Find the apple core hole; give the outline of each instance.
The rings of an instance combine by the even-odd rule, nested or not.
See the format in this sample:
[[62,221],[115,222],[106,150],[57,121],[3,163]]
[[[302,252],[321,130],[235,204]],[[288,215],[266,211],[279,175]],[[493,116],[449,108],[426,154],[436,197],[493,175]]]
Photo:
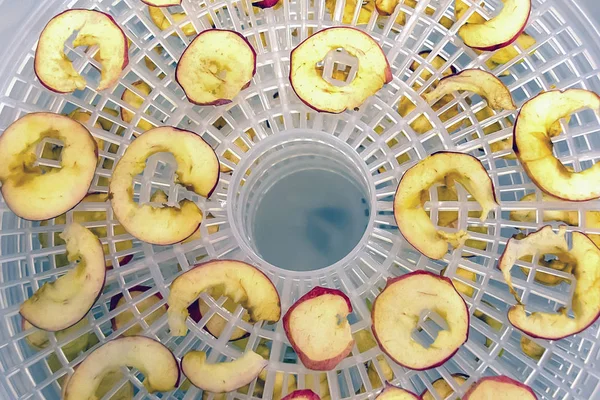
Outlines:
[[316,65],[317,69],[322,70],[322,75],[323,79],[332,85],[340,87],[346,86],[352,82],[355,78],[358,70],[359,63],[358,58],[350,54],[344,48],[338,48],[329,51],[323,60]]
[[321,269],[335,264],[358,251],[360,243],[365,240],[367,228],[373,224],[374,217],[370,211],[375,190],[368,178],[370,174],[360,156],[348,145],[328,133],[294,130],[272,136],[257,143],[242,159],[233,173],[228,193],[228,211],[234,235],[243,251],[251,256],[257,264],[300,272]]
[[41,140],[36,147],[35,151],[36,157],[35,165],[50,168],[55,168],[60,169],[62,165],[60,165],[62,154],[64,144],[60,140],[48,137]]
[[448,330],[448,326],[444,318],[436,312],[432,310],[425,310],[420,313],[418,325],[411,334],[412,339],[426,348],[429,348],[435,341],[440,331]]

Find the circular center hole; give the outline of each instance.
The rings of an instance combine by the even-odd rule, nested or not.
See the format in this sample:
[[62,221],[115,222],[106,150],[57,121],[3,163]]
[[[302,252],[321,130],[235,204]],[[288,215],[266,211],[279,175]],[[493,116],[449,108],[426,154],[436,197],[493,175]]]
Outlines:
[[329,134],[305,133],[285,133],[270,137],[256,145],[235,171],[230,188],[233,227],[250,251],[263,260],[279,268],[297,271],[308,271],[323,268],[333,264],[347,256],[361,241],[371,218],[370,207],[372,190],[366,177],[368,173],[362,161],[353,149]]

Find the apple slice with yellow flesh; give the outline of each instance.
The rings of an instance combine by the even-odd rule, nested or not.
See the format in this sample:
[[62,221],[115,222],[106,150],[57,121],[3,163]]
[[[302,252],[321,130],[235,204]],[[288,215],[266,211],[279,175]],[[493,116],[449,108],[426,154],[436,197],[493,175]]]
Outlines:
[[388,384],[387,383],[385,388],[376,398],[376,400],[421,400],[418,396],[413,393],[398,387]]
[[156,7],[165,7],[176,6],[181,4],[181,0],[141,0],[141,1],[149,6]]
[[104,286],[106,270],[104,260],[104,255],[100,241],[91,231],[76,223],[72,223],[66,228],[61,236],[65,241],[69,261],[79,261],[78,265],[52,283],[46,283],[21,305],[20,310],[21,315],[34,326],[47,331],[57,331],[65,329],[75,324],[85,317],[101,293]]
[[486,400],[490,399],[499,400],[537,400],[537,397],[534,392],[530,387],[512,379],[506,376],[495,376],[493,377],[486,377],[481,379],[474,384],[464,396],[462,400]]
[[[0,175],[1,191],[7,205],[14,213],[22,218],[32,220],[45,220],[64,213],[81,201],[86,194],[94,176],[98,155],[96,142],[88,130],[81,124],[65,116],[46,112],[28,114],[9,126],[0,137]],[[35,166],[36,156],[36,146],[45,138],[59,139],[63,144],[62,156],[60,162],[61,168],[44,173],[39,166]]]
[[181,363],[182,371],[192,384],[202,389],[215,393],[221,393],[233,391],[250,383],[257,378],[259,374],[267,365],[268,361],[255,352],[251,351],[246,352],[239,358],[230,362],[210,363],[206,363],[206,353],[199,351],[189,351],[183,358]]
[[[433,382],[432,386],[437,396],[436,398],[427,388],[421,395],[421,399],[424,400],[449,399],[447,398],[455,392],[452,388],[444,378],[440,378]],[[452,379],[460,386],[466,382],[469,377],[463,374],[452,374]]]
[[[144,286],[135,286],[128,290],[138,312],[143,313],[147,310],[154,307],[158,303],[162,301],[162,296],[158,292],[141,301],[137,301],[134,299],[152,288]],[[118,314],[111,320],[112,328],[116,331],[133,319],[134,315],[131,311],[125,310]],[[161,317],[166,314],[167,310],[166,304],[164,304],[145,317],[144,320],[148,325],[152,325],[157,320]],[[111,311],[121,306],[126,303],[126,299],[121,292],[111,299],[110,306]],[[133,336],[143,334],[143,328],[138,324],[136,324],[123,333],[123,336]]]
[[523,352],[523,353],[536,360],[539,360],[544,353],[546,349],[535,342],[526,336],[522,336],[520,340],[520,346]]
[[[144,99],[130,89],[125,89],[122,95],[121,99],[135,109],[138,109],[143,105]],[[133,83],[132,86],[146,96],[150,95],[152,88],[144,81],[140,80]],[[135,113],[125,108],[121,108],[121,117],[124,122],[131,123],[135,115]],[[154,125],[144,119],[140,119],[137,126],[144,131],[154,128]]]
[[282,399],[283,400],[321,400],[320,396],[319,396],[311,390],[309,389],[300,389],[302,390],[297,390],[289,394]]
[[98,45],[102,69],[100,82],[96,90],[100,91],[109,88],[119,80],[122,71],[128,64],[128,44],[126,35],[110,15],[95,10],[74,9],[63,12],[51,19],[42,32],[38,44],[35,56],[34,66],[35,72],[41,83],[50,90],[60,93],[70,93],[77,89],[81,90],[86,87],[86,81],[74,68],[71,62],[64,52],[64,45],[75,32],[77,34],[73,42],[73,47]]
[[97,399],[95,393],[106,375],[124,366],[136,368],[145,375],[144,386],[148,392],[166,392],[175,389],[180,375],[180,371],[177,361],[169,349],[156,340],[142,336],[132,336],[115,339],[104,344],[92,352],[76,367],[74,372],[69,378],[63,393],[63,400],[90,400]]
[[159,152],[169,152],[173,154],[177,163],[176,173],[180,184],[202,196],[209,197],[219,180],[219,162],[212,148],[199,136],[192,132],[170,127],[159,127],[147,131],[134,140],[126,150],[114,169],[109,188],[111,195],[111,204],[116,217],[127,232],[139,239],[154,244],[164,245],[180,242],[194,233],[202,220],[202,213],[195,203],[183,199],[179,208],[168,206],[158,208],[149,204],[139,205],[133,200],[133,178],[144,171],[146,159]]
[[[86,350],[92,341],[98,341],[95,335],[91,333],[83,333],[73,340],[61,347],[62,350],[69,361],[73,360],[79,353]],[[49,332],[38,329],[26,336],[25,339],[29,346],[38,351],[46,348],[50,345]],[[90,322],[86,317],[79,322],[68,328],[55,332],[56,341],[58,342],[86,328]],[[24,318],[22,321],[22,331],[26,331],[35,327]]]
[[291,345],[304,365],[309,369],[324,371],[331,370],[351,352],[354,342],[351,332],[351,327],[346,318],[352,311],[352,306],[348,297],[339,290],[321,287],[317,286],[297,300],[286,313],[283,319],[283,326]]
[[[544,228],[527,236],[523,240],[510,239],[499,261],[499,267],[510,290],[518,302],[508,310],[508,318],[512,325],[532,337],[556,340],[581,332],[596,321],[600,315],[600,287],[597,283],[600,279],[600,250],[587,235],[579,232],[572,232],[572,246],[570,250],[565,236],[567,227],[561,226],[558,233],[554,233],[551,226],[545,226]],[[558,313],[536,312],[527,315],[525,307],[513,286],[511,274],[511,270],[517,260],[536,254],[550,254],[557,255],[570,259],[573,266],[572,272],[576,280],[572,301],[573,318],[567,315],[567,310],[563,308]]]
[[494,17],[488,21],[482,22],[467,23],[458,30],[458,34],[463,40],[466,45],[472,48],[485,51],[494,51],[510,45],[519,37],[526,27],[531,11],[531,0],[504,0],[504,5],[501,11]]
[[[382,350],[395,362],[409,369],[424,370],[440,366],[453,356],[468,338],[469,312],[466,304],[449,279],[439,276],[427,271],[417,271],[388,280],[387,285],[374,301],[371,315],[373,333]],[[435,312],[447,322],[448,329],[440,331],[434,341],[429,347],[425,347],[412,338],[412,333],[417,328],[422,313],[427,311]]]
[[[293,89],[303,103],[320,112],[340,113],[348,109],[353,109],[363,104],[365,100],[374,94],[393,79],[389,64],[383,51],[377,42],[366,33],[355,28],[345,27],[335,27],[322,30],[311,36],[297,46],[291,53],[290,66],[290,81]],[[358,58],[358,69],[355,77],[351,82],[343,86],[335,86],[323,78],[322,73],[314,66],[325,59],[329,52],[337,50],[342,47],[351,56]]]
[[408,242],[424,255],[434,259],[442,259],[448,250],[448,242],[455,248],[463,244],[468,238],[468,232],[450,233],[436,229],[423,207],[421,193],[437,183],[448,183],[448,180],[454,180],[459,183],[472,195],[482,208],[480,220],[485,221],[489,212],[497,206],[492,182],[481,162],[474,157],[466,154],[447,152],[439,152],[426,158],[408,170],[401,179],[394,200],[394,215],[400,231]]
[[452,75],[442,78],[435,89],[423,95],[424,98],[428,103],[433,104],[439,99],[447,95],[457,91],[469,91],[477,94],[485,98],[490,108],[497,110],[515,110],[516,108],[509,89],[496,77],[488,72],[477,69],[468,69]]
[[231,103],[233,99],[240,91],[249,86],[256,71],[256,52],[244,36],[234,31],[214,29],[210,29],[200,33],[186,49],[180,59],[176,69],[176,80],[182,88],[190,102],[200,105],[222,105]]
[[600,96],[590,91],[579,89],[569,89],[564,91],[552,91],[541,93],[523,105],[517,118],[514,129],[514,149],[525,171],[530,178],[542,191],[561,199],[571,201],[585,201],[600,198],[600,163],[595,164],[590,168],[581,172],[574,172],[566,168],[553,154],[553,144],[550,138],[549,130],[555,122],[573,113],[585,108],[592,108],[597,114],[600,109]]
[[[207,331],[218,339],[227,325],[227,321],[219,315],[215,314],[206,323],[205,328]],[[249,334],[249,333],[240,328],[235,328],[229,340],[234,341],[243,338]],[[207,314],[211,307],[200,297],[198,304],[200,317]],[[231,298],[227,297],[226,302],[221,306],[232,313],[236,310],[238,304],[234,302]],[[214,288],[210,293],[213,298],[217,299],[223,295],[223,291],[219,288]],[[250,315],[246,312],[241,319],[247,322],[250,320]]]
[[[102,221],[106,221],[107,217],[105,211],[72,211],[72,218],[73,222],[81,223]],[[104,193],[91,193],[84,197],[81,203],[102,203],[108,201],[108,194]],[[100,239],[107,237],[107,229],[105,226],[89,227],[90,231]],[[134,243],[130,240],[126,240],[115,243],[116,251],[121,252],[132,248]],[[67,257],[63,254],[58,254],[54,256],[55,258],[56,267],[62,267],[69,264]],[[44,248],[50,247],[49,237],[50,233],[39,235],[40,244]],[[54,218],[54,225],[61,225],[66,224],[67,218],[67,214],[62,214]],[[134,255],[127,255],[119,258],[119,265],[123,266],[130,262]],[[127,233],[121,225],[117,225],[113,227],[114,235],[121,235]],[[66,243],[60,237],[60,233],[54,232],[54,246]],[[110,253],[108,244],[103,244],[103,250],[106,255]],[[106,262],[106,268],[110,269],[113,267],[111,259]],[[40,226],[47,226],[49,221],[45,220],[40,222]]]
[[252,321],[262,321],[274,322],[279,320],[281,311],[279,295],[276,289],[268,277],[254,266],[240,261],[230,260],[216,260],[196,265],[175,279],[171,285],[168,301],[168,319],[169,327],[173,336],[184,336],[187,332],[186,319],[189,314],[186,308],[203,292],[218,287],[223,287],[223,295],[230,297],[235,302],[240,304],[249,311]]

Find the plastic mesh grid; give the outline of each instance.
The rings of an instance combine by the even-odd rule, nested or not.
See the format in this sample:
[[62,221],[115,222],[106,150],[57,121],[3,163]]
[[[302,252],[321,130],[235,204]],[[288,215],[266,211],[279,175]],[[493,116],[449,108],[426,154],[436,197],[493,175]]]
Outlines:
[[[355,310],[351,318],[353,333],[370,328],[370,313],[367,305],[383,287],[387,277],[425,268],[436,273],[447,267],[446,275],[471,287],[473,296],[465,296],[472,315],[481,311],[501,324],[495,327],[472,316],[469,341],[442,367],[422,372],[406,370],[385,357],[377,346],[361,353],[356,346],[349,357],[324,375],[305,369],[292,354],[281,324],[247,324],[241,306],[233,314],[221,307],[225,300],[201,296],[211,308],[197,324],[188,321],[189,334],[184,338],[170,337],[165,315],[150,326],[143,319],[165,303],[165,299],[141,313],[134,305],[158,292],[166,299],[170,282],[201,258],[247,258],[234,238],[226,210],[231,174],[221,174],[220,184],[210,200],[192,196],[206,217],[199,240],[172,246],[153,246],[119,233],[118,224],[108,203],[83,203],[67,214],[66,223],[79,211],[104,211],[102,220],[84,223],[87,227],[106,227],[107,259],[112,265],[104,292],[88,316],[88,325],[66,336],[50,334],[48,346],[36,352],[24,338],[35,330],[23,331],[17,308],[42,284],[65,272],[68,267],[57,265],[57,255],[64,254],[65,246],[55,243],[54,233],[63,230],[63,222],[52,221],[44,225],[19,219],[0,202],[0,307],[0,365],[2,384],[13,398],[58,398],[60,380],[93,349],[138,324],[181,357],[190,349],[211,349],[210,361],[235,358],[246,348],[256,349],[261,342],[270,348],[270,364],[262,393],[254,391],[263,383],[255,380],[247,390],[229,394],[229,398],[273,398],[277,379],[283,378],[283,396],[294,379],[299,387],[311,387],[324,398],[365,398],[377,392],[386,379],[419,393],[441,377],[461,396],[470,383],[487,374],[506,374],[528,384],[544,399],[591,399],[599,381],[598,323],[577,335],[556,342],[531,339],[546,349],[538,361],[521,352],[521,334],[506,321],[506,310],[514,301],[495,265],[509,237],[521,230],[530,232],[542,226],[544,210],[566,210],[578,214],[578,230],[600,235],[600,228],[586,226],[585,212],[600,211],[599,201],[582,204],[541,202],[541,194],[515,160],[504,159],[509,150],[492,151],[491,143],[511,137],[514,112],[494,113],[480,122],[475,114],[486,106],[480,98],[464,93],[434,112],[419,94],[443,73],[431,63],[438,54],[459,70],[473,67],[486,69],[490,54],[479,55],[465,47],[455,32],[473,10],[492,15],[499,1],[470,2],[471,10],[448,30],[439,21],[453,17],[453,0],[420,0],[414,9],[403,3],[389,19],[372,14],[364,28],[381,44],[392,66],[394,80],[357,110],[338,115],[319,114],[305,107],[292,92],[288,79],[290,50],[315,31],[344,23],[357,24],[360,8],[350,1],[338,1],[333,8],[320,1],[284,1],[281,9],[251,10],[250,1],[184,1],[182,7],[164,15],[163,31],[153,23],[147,7],[137,0],[71,1],[61,7],[94,8],[112,15],[130,38],[130,62],[117,86],[100,94],[93,90],[99,75],[93,49],[67,48],[77,70],[90,79],[88,88],[65,96],[46,91],[33,76],[34,43],[20,49],[15,75],[3,77],[8,83],[0,101],[0,130],[28,112],[47,110],[67,114],[77,107],[92,113],[86,125],[104,144],[99,153],[100,162],[90,192],[106,192],[112,169],[132,138],[149,126],[168,124],[196,132],[214,147],[223,164],[233,170],[246,154],[238,139],[250,148],[268,136],[297,128],[326,132],[349,144],[361,156],[372,175],[368,177],[375,188],[374,223],[355,258],[334,267],[305,274],[265,268],[281,295],[283,311],[315,284],[340,288],[351,297]],[[411,248],[397,230],[392,212],[393,195],[402,172],[427,155],[442,149],[469,153],[483,161],[495,185],[500,208],[483,223],[467,213],[479,208],[459,186],[458,201],[440,201],[434,188],[428,203],[434,221],[440,211],[457,210],[459,228],[470,226],[486,227],[471,235],[486,246],[466,247],[434,262]],[[599,90],[598,68],[586,45],[561,15],[562,1],[536,1],[527,30],[537,43],[526,51],[517,46],[519,56],[491,71],[503,77],[518,105],[542,90],[573,87]],[[197,32],[213,27],[234,29],[244,34],[258,53],[258,68],[252,84],[227,107],[201,107],[190,104],[174,80],[174,66]],[[599,121],[591,111],[583,111],[562,122],[563,133],[554,139],[556,155],[577,171],[591,166],[600,155]],[[133,186],[140,201],[147,201],[155,188],[164,190],[171,202],[189,194],[173,185],[173,163],[171,158],[156,154]],[[570,286],[564,283],[554,287],[537,285],[532,272],[528,276],[515,271],[515,282],[527,303],[540,309],[554,309],[569,302]],[[169,393],[148,394],[142,385],[140,372],[125,370],[122,380],[107,395],[107,399],[129,381],[135,386],[136,398],[196,398],[202,392],[192,386]],[[205,322],[217,314],[228,322],[218,340],[203,329]],[[65,349],[65,345],[91,333],[90,349],[73,357]],[[134,312],[134,319],[117,331],[112,330],[111,319],[127,310]],[[511,210],[537,210],[531,223],[510,220]],[[228,340],[236,326],[251,333],[244,347]],[[423,114],[433,128],[420,135],[410,125]],[[126,88],[144,100],[136,109],[120,98]],[[405,95],[417,107],[402,118],[398,113],[398,104]],[[429,319],[421,324],[423,341],[436,334],[436,324]],[[132,300],[128,290],[138,285],[152,286],[151,290]],[[127,304],[110,311],[110,299],[123,293]],[[457,385],[450,375],[459,373],[470,376],[465,385]],[[141,79],[152,88],[148,96],[133,85]],[[130,123],[106,110],[131,111]],[[379,387],[371,385],[367,362],[379,377]],[[456,274],[459,268],[475,273],[475,282]],[[385,358],[393,375],[391,380],[377,359]],[[118,251],[116,244],[132,240],[132,248]],[[536,193],[535,201],[518,202],[525,194]],[[501,127],[487,136],[484,128],[498,123]],[[459,111],[450,120],[442,115],[454,107]],[[40,164],[51,166],[57,163],[43,159],[40,145]],[[394,22],[404,12],[404,26]],[[42,247],[39,237],[45,235],[49,243]],[[432,52],[425,59],[419,55],[424,49]],[[133,261],[121,263],[126,255],[133,255]],[[422,71],[428,70],[430,77],[423,79]]]

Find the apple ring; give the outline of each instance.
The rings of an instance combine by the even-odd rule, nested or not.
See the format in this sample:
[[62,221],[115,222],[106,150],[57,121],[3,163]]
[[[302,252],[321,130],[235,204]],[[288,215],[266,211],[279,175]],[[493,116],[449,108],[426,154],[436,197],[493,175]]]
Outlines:
[[[600,285],[596,282],[600,282],[600,250],[586,234],[576,231],[572,233],[572,247],[570,251],[565,236],[567,227],[561,226],[558,233],[554,233],[551,226],[546,226],[520,240],[510,238],[499,261],[499,267],[510,290],[518,303],[510,308],[508,312],[508,320],[514,326],[531,337],[552,340],[557,340],[581,332],[596,321],[600,315]],[[572,301],[572,306],[574,318],[569,317],[564,307],[559,313],[533,312],[528,316],[525,311],[525,305],[521,303],[521,298],[514,289],[510,272],[517,260],[536,254],[553,254],[569,260],[573,267],[572,272],[576,280]]]
[[492,182],[481,162],[474,157],[466,154],[447,152],[440,152],[427,157],[411,168],[402,176],[394,198],[394,216],[399,229],[407,241],[425,256],[435,259],[441,259],[448,252],[448,242],[455,248],[464,244],[468,237],[468,233],[464,230],[453,234],[441,230],[437,230],[423,207],[422,193],[437,183],[442,183],[454,180],[460,183],[474,198],[483,207],[480,218],[483,222],[487,217],[488,213],[497,206]]
[[514,132],[514,150],[528,176],[542,191],[566,201],[585,201],[600,198],[600,163],[597,163],[587,170],[579,172],[572,172],[559,161],[553,154],[553,145],[548,132],[555,122],[585,108],[591,108],[596,112],[600,111],[600,97],[593,92],[580,89],[571,89],[563,91],[551,91],[542,93],[525,103],[522,107],[515,123]]
[[139,205],[133,200],[133,178],[144,171],[146,159],[152,155],[161,152],[171,152],[177,162],[176,174],[180,183],[201,196],[209,197],[216,187],[219,177],[219,162],[212,148],[199,136],[191,132],[171,127],[160,127],[146,131],[131,143],[115,167],[109,187],[112,207],[116,217],[127,232],[139,239],[154,244],[165,245],[182,241],[194,233],[202,220],[202,213],[194,202],[187,200],[182,200],[180,208],[168,206],[157,208],[149,204]]
[[[1,192],[9,208],[19,217],[30,220],[43,220],[52,218],[64,213],[75,206],[84,198],[93,179],[98,158],[98,150],[96,142],[88,130],[81,124],[65,116],[47,112],[42,113],[31,113],[21,118],[8,127],[0,137],[0,174]],[[62,169],[54,169],[44,174],[40,167],[35,165],[36,158],[35,149],[38,143],[45,138],[52,138],[61,140],[63,144],[60,163]]]
[[[387,83],[391,82],[392,78],[391,68],[383,51],[374,39],[366,33],[355,28],[345,27],[335,27],[322,30],[309,37],[301,43],[291,52],[290,63],[290,82],[294,91],[306,105],[318,111],[334,113],[340,113],[348,109],[359,107],[369,97],[373,95]],[[324,59],[329,52],[343,47],[351,56],[358,58],[358,70],[354,79],[345,86],[335,86],[325,80],[316,65]]]
[[55,92],[62,93],[70,93],[77,89],[82,90],[86,87],[86,81],[74,68],[72,63],[64,53],[64,45],[76,31],[77,35],[73,41],[73,47],[99,45],[100,62],[102,66],[101,79],[96,91],[100,91],[109,88],[118,80],[122,71],[128,64],[128,42],[125,34],[110,15],[94,10],[73,9],[64,12],[51,19],[42,32],[36,49],[34,67],[36,75],[44,86]]
[[[465,302],[453,285],[450,279],[439,276],[427,271],[417,271],[388,280],[385,288],[378,296],[373,304],[372,313],[372,327],[373,333],[382,350],[393,360],[404,367],[416,370],[424,370],[440,366],[455,354],[463,343],[467,342],[469,327],[469,311]],[[440,331],[435,340],[429,347],[425,347],[411,337],[413,330],[417,328],[421,313],[428,310],[434,311],[445,319],[449,329]]]

